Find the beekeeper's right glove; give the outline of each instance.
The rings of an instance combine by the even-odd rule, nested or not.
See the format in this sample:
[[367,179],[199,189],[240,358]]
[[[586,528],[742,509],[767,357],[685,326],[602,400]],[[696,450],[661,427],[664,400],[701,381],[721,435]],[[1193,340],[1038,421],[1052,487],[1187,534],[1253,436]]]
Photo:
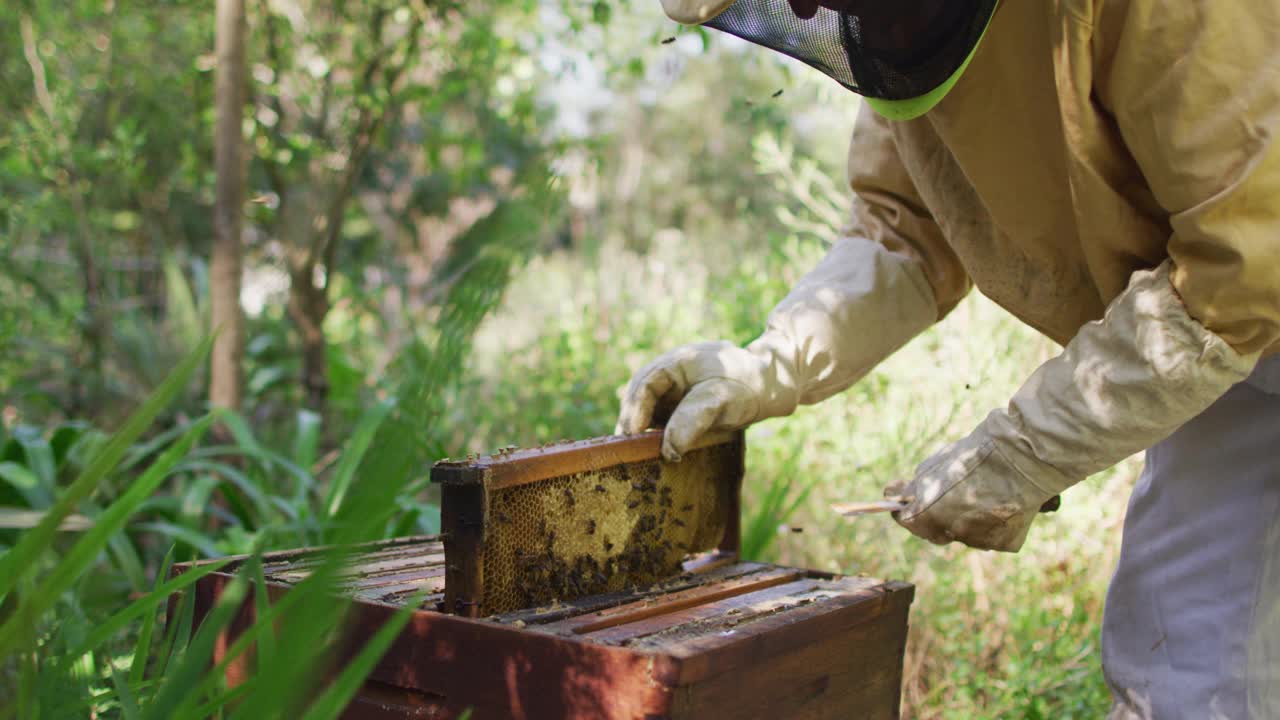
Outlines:
[[846,388],[936,320],[938,312],[931,287],[917,261],[862,238],[846,238],[838,241],[818,266],[808,273],[770,314],[766,333],[743,349],[729,342],[701,342],[670,351],[636,372],[625,392],[617,428],[618,433],[637,433],[653,425],[660,409],[674,407],[664,431],[662,453],[669,460],[677,460],[708,431],[736,430],[763,419],[791,414],[798,404],[814,404]]

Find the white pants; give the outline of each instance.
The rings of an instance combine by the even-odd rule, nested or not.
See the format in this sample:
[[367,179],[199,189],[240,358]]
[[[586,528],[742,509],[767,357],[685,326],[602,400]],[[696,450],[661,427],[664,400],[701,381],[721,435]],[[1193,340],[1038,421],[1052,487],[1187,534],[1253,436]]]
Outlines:
[[1147,452],[1145,466],[1129,501],[1119,563],[1107,595],[1102,632],[1103,670],[1115,700],[1110,719],[1280,719],[1280,356],[1266,359],[1246,382],[1235,386],[1214,405]]

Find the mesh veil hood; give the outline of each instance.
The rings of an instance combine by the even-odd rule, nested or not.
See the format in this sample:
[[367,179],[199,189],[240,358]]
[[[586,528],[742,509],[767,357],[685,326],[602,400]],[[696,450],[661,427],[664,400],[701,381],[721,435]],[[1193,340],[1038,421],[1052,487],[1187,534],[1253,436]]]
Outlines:
[[[890,101],[906,100],[923,97],[954,81],[975,50],[994,11],[998,0],[943,0],[938,4],[919,0],[880,0],[893,5],[893,11],[872,14],[836,11],[822,6],[810,20],[797,17],[787,0],[737,0],[702,24],[782,53],[813,66],[852,91],[869,98]],[[900,22],[911,28],[908,41],[903,42]]]

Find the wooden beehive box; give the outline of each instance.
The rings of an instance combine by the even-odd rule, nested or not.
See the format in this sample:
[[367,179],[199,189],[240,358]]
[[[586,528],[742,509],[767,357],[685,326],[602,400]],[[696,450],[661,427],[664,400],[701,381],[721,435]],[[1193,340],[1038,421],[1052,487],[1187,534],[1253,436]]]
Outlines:
[[[483,618],[466,618],[433,610],[443,599],[444,547],[437,537],[394,540],[369,547],[354,564],[346,590],[356,603],[348,628],[352,637],[370,637],[404,600],[423,586],[431,593],[377,667],[346,714],[346,718],[457,718],[470,709],[472,720],[578,718],[600,720],[795,718],[897,718],[911,585],[859,577],[843,577],[767,564],[694,559],[684,573],[657,585]],[[274,596],[305,577],[315,554],[298,551],[268,555],[264,571]],[[197,615],[207,613],[237,568],[233,564],[196,583]],[[248,602],[230,633],[248,626],[254,610]],[[234,680],[253,670],[241,662],[230,670]],[[232,636],[216,645],[229,648]]]
[[[742,449],[741,436],[711,445],[702,466],[696,460],[685,468],[721,468],[700,497],[662,493],[663,478],[684,477],[654,470],[659,450],[654,433],[638,437],[590,441],[450,465],[445,487],[445,537],[402,538],[361,548],[340,587],[355,602],[339,654],[350,654],[403,604],[424,590],[426,597],[347,711],[347,718],[456,718],[470,710],[472,720],[581,718],[595,720],[653,720],[687,718],[897,718],[911,585],[738,560],[738,515]],[[644,476],[631,491],[599,494],[627,505],[648,492],[647,515],[692,506],[687,524],[669,523],[670,536],[651,534],[649,520],[634,539],[649,543],[680,537],[688,528],[687,545],[703,552],[671,562],[669,553],[645,564],[607,567],[631,573],[623,588],[604,581],[592,588],[584,570],[574,582],[539,568],[518,577],[546,582],[564,595],[513,609],[486,609],[483,570],[495,561],[488,549],[509,541],[485,534],[485,514],[503,506],[487,491],[571,475],[590,487],[619,466],[628,466],[627,483]],[[578,536],[555,555],[573,558],[584,538],[595,542],[605,525],[620,533],[614,506],[556,502],[535,511],[578,526]],[[264,557],[264,575],[273,598],[308,576],[321,553],[297,549]],[[195,587],[197,615],[203,617],[235,574],[239,561],[201,579]],[[247,602],[216,647],[223,649],[253,620],[253,602]],[[249,659],[229,668],[232,681],[254,671]],[[608,563],[611,556],[592,545],[593,560]],[[599,519],[595,533],[581,532],[584,520]],[[450,488],[466,502],[450,507]],[[645,576],[667,566],[661,578]]]

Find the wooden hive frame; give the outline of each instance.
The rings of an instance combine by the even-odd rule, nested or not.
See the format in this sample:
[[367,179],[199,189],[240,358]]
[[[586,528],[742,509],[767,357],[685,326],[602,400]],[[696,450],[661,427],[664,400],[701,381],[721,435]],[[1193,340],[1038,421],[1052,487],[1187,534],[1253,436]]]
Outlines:
[[[473,618],[513,610],[530,604],[497,603],[487,592],[496,584],[488,581],[496,562],[487,562],[488,550],[502,528],[495,516],[492,498],[507,490],[624,468],[645,467],[664,475],[676,472],[675,466],[661,461],[661,430],[626,436],[612,436],[500,453],[461,462],[443,461],[432,467],[432,480],[442,487],[442,532],[448,564],[445,574],[444,611]],[[718,542],[710,541],[697,527],[688,527],[690,543],[683,554],[678,547],[665,558],[666,572],[610,572],[608,588],[598,584],[554,597],[558,601],[656,581],[679,570],[682,556],[715,550],[710,562],[728,562],[737,558],[740,550],[740,500],[744,466],[744,442],[742,432],[710,437],[686,455],[681,464],[691,466],[681,482],[707,485],[716,498],[706,504],[710,515],[689,524],[711,525]],[[624,522],[630,522],[638,509],[619,504],[605,512]],[[549,518],[551,525],[570,523],[572,511]],[[621,539],[613,557],[634,549],[622,547]],[[533,602],[552,599],[544,596]]]

